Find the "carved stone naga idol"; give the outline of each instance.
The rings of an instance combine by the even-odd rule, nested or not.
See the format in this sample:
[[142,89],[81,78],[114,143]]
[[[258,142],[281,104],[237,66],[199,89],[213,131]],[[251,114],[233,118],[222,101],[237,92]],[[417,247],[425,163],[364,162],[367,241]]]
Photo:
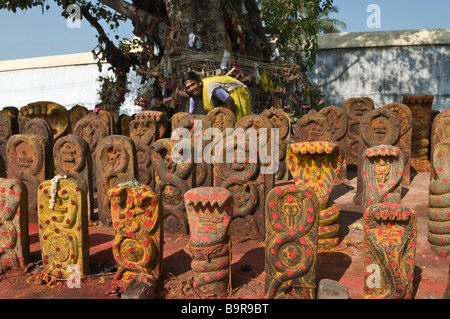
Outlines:
[[319,213],[317,196],[307,185],[289,185],[277,186],[269,192],[266,204],[265,284],[265,297],[271,299],[315,299],[317,251]]
[[410,108],[413,118],[412,127],[411,166],[418,172],[424,171],[429,172],[431,169],[428,157],[428,146],[430,142],[428,138],[429,136],[429,127],[431,123],[431,118],[432,104],[435,97],[431,95],[405,95],[402,102]]
[[[362,181],[363,180],[362,173],[362,162],[363,154],[367,148],[374,147],[378,145],[396,146],[399,144],[400,134],[400,120],[394,113],[384,108],[379,108],[368,112],[361,118],[361,127],[359,147],[359,162],[357,170],[357,191],[354,197],[354,203],[357,205],[361,205],[361,200],[365,185]],[[402,163],[404,166],[404,156],[402,156]],[[400,171],[404,174],[404,168],[402,167]]]
[[193,286],[196,292],[202,297],[206,298],[215,297],[224,297],[231,292],[231,240],[228,233],[231,219],[233,212],[233,200],[231,192],[223,188],[217,187],[199,187],[189,191],[184,195],[191,232],[189,243],[186,247],[186,251],[191,255],[192,259],[191,267],[194,272],[194,279]]
[[368,112],[374,109],[374,102],[372,99],[365,97],[358,98],[353,98],[347,99],[344,103],[343,108],[346,112],[348,116],[347,148],[346,159],[347,169],[352,165],[353,167],[357,167],[359,163],[358,163],[360,135],[360,124],[363,116]]
[[391,145],[378,145],[373,147],[366,149],[362,155],[361,160],[361,170],[363,190],[362,199],[362,206],[364,210],[371,205],[379,203],[401,203],[401,187],[403,171],[404,167],[403,154],[400,149]]
[[338,178],[343,179],[347,178],[346,160],[347,146],[348,140],[347,136],[348,128],[348,116],[345,110],[341,107],[331,105],[324,108],[319,111],[319,114],[325,116],[331,129],[331,133],[332,141],[338,144],[340,153],[341,154],[342,162],[340,173],[338,174]]
[[77,265],[81,276],[87,275],[89,268],[89,251],[88,222],[87,203],[85,191],[75,181],[63,178],[60,179],[58,174],[51,180],[47,180],[39,185],[38,195],[38,217],[39,237],[42,255],[42,260],[47,274],[58,279],[68,279],[74,270],[72,265]]
[[112,224],[108,194],[109,189],[116,187],[118,184],[138,179],[138,171],[135,146],[132,140],[128,137],[117,135],[112,135],[103,138],[98,144],[95,154],[96,170],[96,177],[98,197],[98,209],[99,221],[103,226],[110,227]]
[[417,236],[416,213],[409,207],[401,204],[383,203],[378,203],[371,206],[364,211],[364,245],[365,249],[364,266],[364,285],[363,296],[367,299],[411,299],[413,291],[413,278],[415,263],[415,257],[417,242]]
[[[196,187],[195,182],[195,166],[192,158],[193,154],[192,147],[190,140],[183,144],[188,148],[185,153],[181,147],[178,152],[172,152],[173,148],[183,141],[175,142],[168,138],[164,138],[156,141],[151,147],[152,165],[155,171],[155,190],[159,195],[161,199],[163,207],[164,229],[166,233],[179,233],[183,235],[189,234],[189,227],[183,195],[192,188]],[[175,153],[182,156],[178,159],[173,157],[171,153]]]
[[126,281],[130,281],[140,273],[150,274],[157,280],[161,270],[161,265],[163,253],[163,226],[162,205],[159,197],[148,185],[131,186],[119,184],[120,186],[109,190],[108,194],[111,200],[111,211],[112,221],[115,232],[115,236],[113,244],[113,255],[118,265],[118,269],[115,278]]
[[318,199],[319,211],[319,230],[318,241],[319,249],[328,249],[337,246],[339,242],[338,234],[339,228],[338,218],[339,214],[339,208],[337,204],[329,200],[329,196],[336,181],[340,166],[340,155],[338,145],[332,142],[327,142],[317,141],[315,142],[302,142],[290,144],[287,151],[287,164],[293,176],[296,185],[306,185],[315,193]]
[[267,109],[260,114],[266,117],[272,122],[274,128],[277,128],[279,131],[279,168],[276,174],[276,180],[280,180],[287,181],[289,177],[289,171],[286,165],[286,150],[291,138],[291,120],[288,114],[281,109],[271,108],[272,109]]
[[55,143],[57,139],[63,136],[69,132],[70,128],[70,123],[69,114],[66,108],[59,104],[53,102],[43,101],[38,102],[30,103],[20,109],[18,116],[19,125],[22,130],[27,120],[37,117],[45,119],[51,127],[53,135],[52,139]]
[[445,257],[449,254],[450,250],[450,164],[449,160],[450,156],[450,139],[439,142],[433,149],[431,156],[432,175],[429,187],[429,202],[428,241],[432,249],[435,253]]
[[14,179],[0,178],[0,265],[0,269],[8,267],[15,268],[24,267],[31,261],[29,242],[28,205],[26,192],[21,181]]
[[399,141],[397,147],[399,147],[403,154],[405,166],[404,171],[402,185],[407,187],[410,183],[411,153],[412,124],[412,114],[408,106],[404,104],[398,103],[391,103],[381,106],[387,109],[396,114],[400,121],[400,136]]

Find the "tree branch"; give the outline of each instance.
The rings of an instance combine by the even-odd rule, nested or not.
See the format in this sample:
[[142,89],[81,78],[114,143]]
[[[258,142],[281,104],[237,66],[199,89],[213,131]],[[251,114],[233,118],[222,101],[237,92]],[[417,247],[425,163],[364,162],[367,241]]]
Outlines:
[[132,20],[136,25],[149,25],[152,20],[152,18],[156,18],[160,20],[162,24],[167,24],[166,17],[159,17],[152,14],[146,11],[141,9],[138,7],[123,0],[97,0],[101,3]]

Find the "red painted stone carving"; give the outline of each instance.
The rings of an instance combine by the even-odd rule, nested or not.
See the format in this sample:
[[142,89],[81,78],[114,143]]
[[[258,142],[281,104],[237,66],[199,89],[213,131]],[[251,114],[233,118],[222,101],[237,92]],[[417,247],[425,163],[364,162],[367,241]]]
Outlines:
[[360,163],[357,168],[357,191],[354,197],[354,203],[357,205],[361,205],[361,200],[365,185],[362,181],[361,159],[362,155],[366,149],[378,145],[391,145],[396,146],[399,144],[400,136],[400,120],[394,113],[384,108],[379,108],[368,112],[363,116],[360,123],[361,127],[359,146],[359,161]]
[[[75,125],[73,129],[73,134],[77,135],[83,138],[88,144],[92,155],[93,161],[92,166],[94,172],[97,171],[95,157],[95,152],[98,144],[101,139],[112,134],[111,129],[107,122],[105,120],[91,112],[79,120]],[[97,187],[96,174],[93,174],[93,185],[94,191],[97,191]]]
[[164,112],[156,111],[141,111],[135,115],[135,119],[141,119],[147,117],[151,118],[155,121],[157,126],[157,131],[156,129],[157,134],[156,139],[164,138],[168,137],[168,132],[170,128],[169,126],[169,122],[165,113]]
[[87,274],[89,270],[89,249],[88,220],[86,195],[76,182],[72,180],[62,178],[57,180],[56,177],[52,180],[46,180],[40,184],[37,194],[39,207],[38,208],[38,219],[39,237],[41,250],[42,260],[46,273],[58,279],[67,279],[74,272],[68,267],[78,266],[80,275],[83,276]]
[[152,165],[155,171],[155,189],[162,201],[163,206],[164,226],[165,231],[172,233],[189,234],[189,227],[183,195],[192,188],[196,187],[195,182],[195,166],[192,159],[193,153],[192,144],[188,142],[188,146],[191,151],[190,156],[184,162],[183,160],[177,161],[172,158],[172,149],[178,142],[174,142],[170,139],[164,138],[158,140],[152,144],[151,149]]
[[66,176],[68,178],[76,181],[86,194],[87,200],[87,207],[89,220],[93,220],[94,210],[94,199],[92,161],[92,157],[89,146],[86,141],[79,136],[74,134],[69,134],[57,140],[53,148],[53,155],[55,166],[55,172],[57,175]]
[[266,204],[266,242],[265,255],[266,259],[265,266],[265,297],[271,299],[277,298],[294,299],[314,299],[316,290],[316,272],[319,213],[317,196],[307,185],[292,185],[277,186],[269,192]]
[[63,106],[59,104],[53,102],[43,101],[28,104],[20,109],[18,116],[18,120],[20,128],[24,127],[26,121],[36,117],[42,118],[46,120],[51,127],[52,133],[53,141],[56,141],[59,137],[63,136],[68,133],[70,128],[70,124],[69,115],[67,109]]
[[417,172],[424,171],[430,172],[431,168],[428,158],[429,132],[429,127],[431,124],[431,112],[434,96],[430,95],[405,95],[403,98],[403,103],[409,107],[411,111],[413,119],[412,124],[411,165]]
[[316,110],[311,110],[305,115],[300,118],[297,122],[294,129],[294,140],[297,142],[330,141],[332,141],[331,129],[325,116],[321,115]]
[[30,257],[30,253],[28,223],[28,206],[26,189],[24,189],[20,180],[0,178],[0,268],[3,269],[9,267],[13,268],[24,267],[31,261]]
[[450,109],[447,109],[437,115],[436,116],[433,121],[431,139],[431,149],[432,149],[440,142],[447,139],[450,139]]
[[363,187],[362,202],[363,210],[372,205],[378,203],[400,203],[401,199],[401,184],[403,176],[404,163],[403,154],[400,149],[391,145],[378,145],[367,149],[362,153],[360,167],[361,165],[361,179]]
[[94,157],[96,170],[96,177],[98,197],[98,211],[100,223],[104,226],[112,226],[110,210],[110,204],[108,198],[108,190],[117,186],[118,184],[128,182],[133,180],[137,180],[138,174],[135,145],[131,139],[127,137],[118,135],[112,135],[106,137],[99,141]]
[[111,212],[112,220],[115,231],[115,236],[113,246],[113,255],[118,265],[118,269],[115,278],[130,281],[139,273],[149,274],[158,279],[161,269],[161,265],[163,254],[163,226],[162,205],[159,196],[155,193],[146,185],[141,185],[138,187],[124,186],[110,189],[108,192],[111,200]]
[[88,144],[90,148],[92,154],[94,154],[96,148],[99,141],[103,138],[112,134],[110,127],[107,122],[103,119],[97,116],[92,112],[80,119],[75,125],[73,129],[73,133],[83,138]]
[[[113,112],[110,110],[101,109],[92,113],[103,119],[108,123],[109,129],[112,135],[116,135],[117,133],[116,121],[114,115],[115,112]],[[104,107],[104,105],[101,106]]]
[[155,174],[152,165],[150,147],[156,140],[158,136],[156,122],[150,117],[140,117],[131,121],[129,125],[130,137],[134,142],[136,147],[139,175],[139,182],[142,184],[147,185],[154,189],[155,187]]
[[[175,129],[180,128],[184,128],[188,130],[193,144],[194,152],[194,162],[196,166],[196,183],[197,187],[205,187],[212,186],[213,180],[212,163],[207,163],[204,159],[203,154],[206,150],[206,147],[212,140],[205,138],[205,131],[212,127],[212,120],[206,115],[197,115],[186,113],[177,113],[172,119],[172,139],[176,138],[173,134],[177,135]],[[197,123],[201,123],[201,131],[195,131],[200,127]]]
[[364,285],[363,296],[367,299],[408,299],[412,298],[417,236],[416,213],[409,207],[401,204],[383,203],[379,203],[370,206],[364,212],[364,245],[365,249],[364,266]]
[[231,192],[223,188],[217,187],[198,187],[187,192],[184,196],[191,233],[189,242],[186,249],[190,254],[192,258],[191,266],[194,273],[194,277],[193,286],[196,292],[203,298],[220,297],[225,297],[227,293],[231,293],[231,241],[228,233],[233,211],[233,200]]
[[332,248],[339,244],[338,232],[339,230],[339,224],[338,220],[339,214],[339,209],[338,205],[330,200],[329,197],[335,184],[340,167],[340,157],[339,148],[337,144],[333,142],[298,142],[300,143],[289,144],[287,152],[287,164],[293,176],[296,185],[306,185],[315,193],[318,199],[319,211],[319,227],[318,244],[320,250]]
[[52,173],[49,168],[50,164],[53,160],[51,156],[52,152],[50,146],[42,136],[38,136],[23,134],[18,134],[11,137],[8,142],[7,147],[7,163],[8,161],[7,174],[8,178],[17,179],[21,180],[25,185],[27,189],[28,199],[28,206],[29,222],[37,222],[37,189],[40,183],[49,178]]
[[74,128],[76,124],[79,120],[85,116],[90,112],[85,106],[80,105],[76,105],[72,107],[72,108],[68,110],[68,114],[70,123],[70,128],[71,126],[70,132],[72,133],[74,132]]
[[117,125],[117,129],[118,135],[122,135],[125,136],[130,137],[130,122],[134,120],[135,115],[130,116],[126,114],[121,114],[119,117],[119,119]]
[[319,114],[323,115],[327,120],[331,130],[332,141],[338,144],[342,160],[340,172],[338,175],[338,178],[343,179],[347,179],[346,158],[348,140],[347,136],[348,126],[348,116],[345,110],[341,107],[331,105],[324,108],[319,111]]
[[397,147],[399,147],[402,152],[404,157],[405,167],[403,177],[402,185],[407,186],[410,184],[411,153],[412,124],[412,114],[408,106],[404,104],[398,103],[390,103],[383,106],[385,108],[396,114],[400,121],[400,138]]
[[[228,189],[233,194],[234,206],[233,218],[230,228],[230,234],[233,239],[263,239],[265,234],[264,227],[264,209],[266,194],[273,188],[274,182],[274,174],[261,174],[263,165],[269,166],[273,163],[269,160],[266,164],[262,164],[260,156],[262,152],[257,154],[252,154],[250,144],[258,145],[261,150],[263,145],[267,146],[267,154],[270,158],[271,142],[270,129],[273,128],[271,121],[267,118],[259,115],[244,116],[238,121],[235,128],[236,132],[235,138],[226,138],[223,140],[222,157],[214,161],[214,185]],[[263,135],[260,135],[260,128],[267,129],[266,139],[262,139]],[[254,135],[243,133],[248,132],[253,131]]]
[[431,164],[433,173],[431,177],[429,188],[429,218],[428,227],[429,231],[428,238],[429,243],[433,251],[437,254],[446,257],[450,251],[450,164],[449,160],[450,156],[450,139],[446,139],[436,144],[431,153]]
[[374,103],[372,99],[365,97],[360,98],[353,98],[347,99],[344,103],[343,108],[346,112],[348,116],[349,120],[348,125],[347,139],[348,143],[347,149],[346,160],[347,168],[351,165],[358,167],[359,149],[360,127],[360,122],[364,114],[374,109]]
[[288,114],[280,109],[273,108],[267,109],[262,112],[261,115],[267,117],[272,123],[273,127],[279,129],[279,168],[275,178],[278,180],[288,181],[289,177],[289,171],[286,165],[286,152],[287,146],[290,142],[291,138],[291,120]]
[[236,123],[236,118],[233,112],[227,108],[223,107],[216,107],[214,108],[208,112],[207,116],[211,119],[211,127],[215,127],[219,129],[221,131],[225,131],[227,127],[228,128],[234,128]]
[[11,136],[18,133],[18,126],[17,121],[13,115],[8,114],[2,111],[0,113],[0,177],[6,177],[6,168],[7,164],[6,147],[8,141]]

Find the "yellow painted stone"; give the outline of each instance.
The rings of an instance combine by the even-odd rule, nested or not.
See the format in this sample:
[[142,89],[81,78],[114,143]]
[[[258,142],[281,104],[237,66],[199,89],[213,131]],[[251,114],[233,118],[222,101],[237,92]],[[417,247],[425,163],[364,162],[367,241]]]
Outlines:
[[[59,179],[54,192],[52,188],[52,182],[55,179],[42,182],[38,188],[38,218],[39,236],[41,248],[42,261],[44,265],[46,273],[60,279],[67,279],[77,268],[77,273],[82,276],[87,274],[89,269],[88,217],[86,194],[79,185],[75,181],[67,179]],[[52,198],[55,204],[52,206]]]

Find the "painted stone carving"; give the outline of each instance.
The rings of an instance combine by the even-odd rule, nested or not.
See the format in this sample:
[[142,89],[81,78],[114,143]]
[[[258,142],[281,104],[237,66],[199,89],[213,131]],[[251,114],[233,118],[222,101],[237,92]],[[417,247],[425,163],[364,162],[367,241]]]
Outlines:
[[59,104],[53,102],[43,101],[28,104],[20,109],[18,116],[18,120],[20,128],[23,128],[27,120],[37,117],[45,119],[51,127],[53,140],[55,142],[58,138],[67,134],[70,128],[70,124],[69,115],[67,109],[63,106]]
[[129,124],[130,137],[134,142],[136,147],[139,175],[139,182],[142,184],[147,185],[154,189],[155,185],[155,175],[151,159],[150,147],[156,140],[157,135],[156,128],[157,130],[156,123],[151,117],[140,117],[131,121]]
[[110,227],[112,223],[110,211],[110,204],[108,196],[108,190],[117,186],[118,184],[128,182],[133,180],[137,180],[138,174],[135,145],[131,139],[127,137],[118,135],[112,135],[106,137],[99,141],[94,157],[96,164],[96,177],[98,197],[98,213],[100,223],[104,226]]
[[112,112],[102,109],[92,112],[95,114],[95,115],[105,120],[108,124],[111,135],[115,135],[117,134],[117,130],[116,126],[115,119]]
[[8,141],[11,136],[19,133],[18,128],[17,119],[12,115],[8,114],[2,111],[0,113],[0,170],[0,177],[6,177],[6,168],[7,164],[6,147]]
[[233,112],[227,108],[223,107],[216,107],[209,111],[207,115],[211,120],[211,127],[213,127],[217,128],[221,131],[223,132],[228,128],[234,128],[236,123],[236,118]]
[[197,187],[205,187],[212,186],[213,180],[212,163],[208,163],[204,160],[203,153],[206,149],[206,147],[212,140],[205,138],[205,131],[211,127],[212,123],[211,119],[206,115],[200,115],[185,113],[177,113],[172,119],[172,139],[176,138],[177,133],[175,130],[179,128],[184,128],[189,130],[190,137],[192,140],[194,151],[194,162],[196,166],[196,183]]
[[[272,139],[273,128],[274,128],[271,120],[264,116],[260,115],[249,115],[244,117],[243,117],[236,122],[235,128],[235,132],[237,132],[241,129],[245,132],[251,131],[252,129],[256,131],[256,140],[258,147],[259,164],[261,167],[265,167],[267,172],[271,171],[270,167],[274,168],[273,157],[278,149],[277,144],[279,143],[279,139],[275,139],[275,134]],[[275,178],[276,170],[272,173],[264,173],[261,177],[264,181],[264,190],[263,195],[267,196],[268,192],[272,189],[275,182]],[[255,141],[250,139],[250,135],[246,135],[249,137],[248,143],[254,143]]]
[[364,212],[364,249],[365,253],[364,264],[364,286],[363,295],[365,299],[408,299],[412,298],[415,261],[415,257],[417,242],[417,236],[416,213],[409,207],[401,204],[383,203],[380,203],[369,206]]
[[12,135],[19,134],[18,126],[16,121],[13,115],[10,115],[6,113],[0,112],[0,138],[6,140],[8,140]]
[[403,177],[402,185],[407,186],[410,184],[411,151],[412,125],[412,114],[408,106],[404,104],[398,103],[390,103],[383,106],[385,108],[396,114],[400,121],[400,137],[399,141],[398,146],[402,152],[404,157],[405,167]]
[[158,279],[161,269],[161,263],[163,255],[163,224],[162,207],[160,199],[157,194],[150,189],[147,185],[141,185],[137,187],[124,186],[111,189],[108,192],[111,203],[111,213],[115,234],[113,245],[113,255],[118,265],[118,269],[115,278],[127,281],[132,280],[137,274],[142,273],[149,274]]
[[157,132],[156,139],[164,138],[168,137],[168,132],[170,128],[168,119],[165,113],[160,111],[141,111],[135,115],[135,119],[141,119],[147,117],[153,119],[156,123],[157,130],[155,131]]
[[49,143],[49,144],[53,146],[53,138],[52,129],[46,120],[42,118],[34,118],[29,120],[25,123],[21,134],[26,134],[39,135],[45,138]]
[[[75,125],[73,129],[73,134],[77,135],[83,138],[88,144],[92,155],[93,161],[92,165],[93,171],[97,171],[95,157],[95,152],[98,144],[103,138],[112,134],[110,127],[106,121],[92,112],[91,112],[79,120]],[[96,174],[93,174],[93,185],[94,191],[98,191],[97,188]]]
[[332,141],[338,144],[341,156],[342,162],[340,172],[338,175],[338,178],[343,179],[347,179],[346,158],[347,147],[348,141],[347,137],[348,125],[348,116],[345,110],[341,107],[331,105],[324,108],[319,111],[319,114],[323,115],[327,120],[331,130]]
[[30,257],[30,253],[28,223],[28,206],[26,189],[24,189],[20,180],[0,178],[0,234],[3,234],[0,237],[0,268],[4,268],[8,267],[15,268],[23,268],[31,261]]
[[190,225],[190,239],[186,249],[192,257],[191,267],[194,272],[193,285],[196,292],[203,298],[222,297],[231,292],[231,241],[228,233],[233,210],[233,200],[231,192],[223,188],[217,187],[199,187],[189,191],[184,195],[188,218]]
[[[265,164],[268,168],[272,163],[270,158],[264,165],[261,158],[270,157],[271,149],[271,133],[272,123],[268,118],[258,115],[244,116],[236,123],[234,135],[224,138],[222,146],[223,153],[214,159],[214,186],[226,188],[233,194],[234,206],[233,217],[230,228],[230,234],[233,239],[243,240],[248,239],[264,239],[265,232],[264,221],[265,199],[269,191],[274,187],[274,174],[261,173]],[[256,154],[250,145],[261,151]],[[262,134],[262,129],[266,129],[266,135]],[[262,150],[266,147],[267,152]]]
[[41,183],[37,192],[38,202],[38,218],[39,237],[41,250],[42,260],[46,273],[57,279],[66,279],[74,272],[69,269],[75,265],[79,267],[80,275],[83,276],[87,274],[89,270],[89,247],[87,206],[86,195],[76,182],[72,180],[61,178],[57,175],[51,180],[47,180]]
[[338,219],[340,211],[338,205],[328,199],[336,181],[340,166],[340,157],[339,148],[337,144],[333,142],[320,142],[301,142],[288,145],[287,153],[287,164],[294,178],[295,184],[299,186],[306,185],[314,192],[318,199],[319,215],[319,227],[318,242],[319,250],[323,250],[333,248],[339,244],[338,231],[339,233],[339,224]]
[[431,155],[431,164],[433,172],[429,187],[429,202],[428,241],[433,251],[437,254],[446,257],[450,251],[450,165],[450,138],[438,143],[433,149]]
[[432,127],[431,144],[431,149],[432,149],[440,142],[447,139],[450,139],[450,109],[447,109],[440,113],[434,118]]
[[362,154],[360,163],[362,176],[361,180],[363,185],[362,204],[364,210],[371,205],[379,203],[401,203],[401,184],[403,175],[404,165],[403,154],[400,149],[391,145],[378,145],[367,149]]
[[331,129],[325,116],[321,115],[316,110],[311,110],[305,115],[300,118],[297,122],[294,129],[294,138],[295,142],[302,142],[325,141],[332,141]]
[[87,201],[87,208],[89,220],[93,220],[94,208],[94,201],[92,162],[92,158],[89,146],[86,141],[79,136],[74,134],[69,134],[57,140],[53,148],[53,155],[55,166],[55,172],[57,175],[66,176],[70,179],[75,180],[82,189],[86,195]]
[[85,116],[90,112],[85,106],[80,105],[76,105],[69,109],[68,112],[71,130],[70,131],[71,133],[75,132],[73,130],[76,124],[79,120]]
[[265,297],[271,299],[315,299],[316,271],[319,212],[317,196],[308,186],[300,184],[292,185],[277,186],[269,192],[266,204],[266,222],[265,271]]
[[88,144],[90,148],[92,154],[94,153],[98,143],[101,139],[112,134],[109,126],[107,122],[103,119],[91,112],[87,115],[80,119],[75,125],[73,129],[73,133],[83,138]]
[[7,163],[8,161],[7,174],[8,178],[17,179],[21,180],[25,185],[27,189],[28,199],[28,206],[29,222],[37,222],[37,189],[40,183],[48,179],[52,172],[49,170],[49,163],[53,161],[51,156],[52,152],[50,146],[42,136],[29,135],[25,134],[18,134],[11,137],[7,144]]
[[275,176],[276,180],[280,180],[287,181],[289,178],[289,171],[286,165],[286,151],[288,143],[290,143],[291,135],[291,120],[288,114],[281,109],[271,108],[272,109],[267,109],[262,112],[261,115],[267,117],[272,123],[273,127],[279,129],[279,167],[278,171]]
[[193,154],[192,145],[189,139],[186,144],[190,152],[185,153],[181,148],[183,159],[172,159],[172,149],[176,144],[182,142],[174,142],[170,139],[164,138],[158,140],[152,144],[151,149],[152,165],[155,171],[155,190],[160,197],[163,205],[164,231],[170,233],[177,233],[185,235],[189,234],[189,227],[183,195],[192,188],[196,187],[195,182],[195,166],[192,159]]
[[130,137],[130,122],[134,120],[134,115],[130,116],[125,114],[121,114],[119,117],[117,125],[117,129],[118,135],[123,135],[129,137]]
[[359,149],[360,127],[360,123],[363,116],[368,112],[374,109],[374,102],[372,99],[365,97],[359,98],[352,98],[348,99],[344,102],[343,107],[347,114],[349,119],[348,123],[347,140],[348,141],[347,148],[346,160],[347,168],[351,165],[354,167],[358,167]]
[[430,95],[405,95],[403,98],[403,103],[407,105],[410,109],[413,117],[412,126],[411,162],[411,166],[418,172],[424,171],[429,172],[431,169],[428,157],[428,146],[430,142],[428,138],[429,134],[429,127],[431,124],[431,110],[434,96]]
[[361,205],[361,200],[365,185],[362,181],[361,159],[362,155],[366,149],[378,145],[391,145],[396,146],[399,144],[400,134],[400,120],[394,113],[384,108],[379,108],[368,112],[363,116],[360,123],[362,130],[360,131],[359,152],[359,160],[360,162],[357,168],[357,191],[353,199],[356,205]]
[[[112,119],[112,123],[115,127],[117,125],[119,118],[119,110],[117,106],[113,104],[103,103],[96,106],[100,108],[100,111],[105,111],[109,113],[111,115]],[[117,132],[114,128],[114,132],[117,133]],[[102,116],[100,113],[98,114],[101,116]]]

